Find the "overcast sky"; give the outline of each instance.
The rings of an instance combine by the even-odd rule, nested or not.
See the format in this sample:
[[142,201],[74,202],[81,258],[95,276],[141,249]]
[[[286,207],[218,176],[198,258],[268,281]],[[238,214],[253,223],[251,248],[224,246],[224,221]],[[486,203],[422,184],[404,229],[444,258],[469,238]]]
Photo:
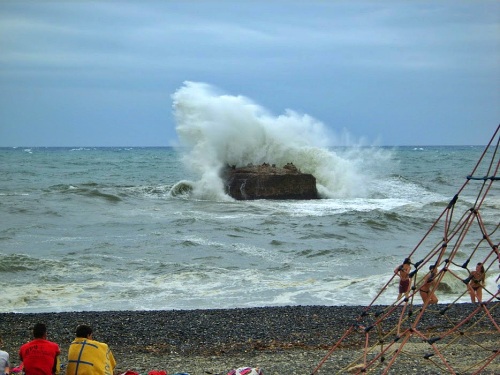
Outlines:
[[278,117],[289,109],[312,116],[338,134],[347,133],[354,142],[383,145],[451,145],[486,144],[500,121],[500,1],[356,1],[270,1],[185,1],[88,1],[0,0],[0,146],[171,146],[178,142],[172,110],[172,95],[187,81],[202,82],[212,85],[229,94],[246,96]]

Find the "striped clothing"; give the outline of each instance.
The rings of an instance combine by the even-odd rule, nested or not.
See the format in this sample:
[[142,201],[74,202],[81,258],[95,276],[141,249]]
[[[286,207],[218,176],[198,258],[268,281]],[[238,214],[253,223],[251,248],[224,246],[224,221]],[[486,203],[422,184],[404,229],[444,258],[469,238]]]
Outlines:
[[92,340],[77,337],[70,345],[68,353],[68,362],[66,370],[66,375],[113,375],[116,362],[107,344]]

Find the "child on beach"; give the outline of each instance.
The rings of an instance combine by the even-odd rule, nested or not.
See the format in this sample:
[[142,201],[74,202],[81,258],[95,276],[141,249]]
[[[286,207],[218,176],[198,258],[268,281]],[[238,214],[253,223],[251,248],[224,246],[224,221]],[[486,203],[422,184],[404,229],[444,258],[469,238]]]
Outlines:
[[410,288],[410,280],[409,276],[411,269],[411,262],[410,258],[405,258],[403,264],[397,267],[393,272],[400,277],[399,284],[399,293],[397,299],[398,302],[404,293],[406,299],[408,299]]
[[471,299],[471,303],[476,303],[476,298],[478,303],[482,303],[482,289],[484,285],[485,281],[485,271],[484,267],[482,263],[477,263],[475,271],[470,272],[470,277],[469,275],[470,280],[467,286]]
[[425,277],[423,285],[420,288],[420,295],[424,303],[434,304],[438,303],[438,299],[435,295],[433,290],[435,286],[435,278],[437,274],[435,265],[429,265],[429,274]]

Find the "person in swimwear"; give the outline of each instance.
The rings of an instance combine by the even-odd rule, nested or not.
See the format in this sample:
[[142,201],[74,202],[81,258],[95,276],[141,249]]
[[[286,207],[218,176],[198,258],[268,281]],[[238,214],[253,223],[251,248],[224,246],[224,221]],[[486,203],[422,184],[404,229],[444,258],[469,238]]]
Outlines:
[[[493,250],[496,254],[498,258],[499,262],[499,270],[500,268],[500,253],[498,249],[498,245],[493,245]],[[498,282],[500,279],[500,274],[499,274],[495,281],[496,282]],[[500,285],[498,285],[499,291],[500,289]]]
[[404,293],[406,299],[408,299],[409,294],[410,290],[410,280],[409,275],[411,271],[411,262],[410,258],[405,258],[403,264],[397,267],[393,272],[400,277],[399,284],[399,294],[396,301],[399,301]]
[[476,304],[476,298],[478,303],[482,303],[482,288],[484,287],[485,279],[485,271],[483,263],[477,263],[475,271],[470,272],[470,280],[468,284],[467,283],[467,288],[471,297],[471,302]]
[[437,304],[438,300],[433,291],[435,283],[435,278],[437,274],[435,265],[429,265],[429,274],[425,277],[424,282],[419,291],[424,304],[427,302],[430,304]]

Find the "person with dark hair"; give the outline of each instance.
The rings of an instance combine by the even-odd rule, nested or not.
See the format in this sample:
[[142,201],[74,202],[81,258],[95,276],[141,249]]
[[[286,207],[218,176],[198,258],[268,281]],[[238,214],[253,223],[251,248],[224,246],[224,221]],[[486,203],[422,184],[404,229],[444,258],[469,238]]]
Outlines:
[[66,371],[66,375],[113,375],[116,362],[112,353],[107,344],[93,340],[93,332],[91,327],[87,325],[79,325],[76,330],[76,338],[71,344],[68,351],[68,361]]
[[[0,375],[9,375],[10,371],[9,355],[6,351],[0,350]],[[0,348],[4,347],[3,346],[3,341],[1,335],[0,337]]]
[[33,333],[34,339],[26,344],[22,345],[19,351],[19,357],[24,366],[24,371],[26,375],[48,375],[59,374],[60,370],[60,350],[58,344],[47,340],[47,329],[45,324],[41,323],[36,323],[33,329]]
[[428,302],[430,304],[434,304],[438,303],[438,299],[435,294],[433,290],[435,287],[435,279],[437,272],[435,265],[429,265],[429,274],[425,278],[423,284],[420,288],[420,295],[424,303]]
[[399,293],[397,299],[398,302],[401,298],[404,293],[406,299],[408,299],[409,294],[410,290],[410,279],[409,275],[411,271],[411,262],[410,258],[405,258],[402,264],[395,269],[394,272],[396,274],[400,277],[399,284]]
[[87,325],[79,325],[76,330],[76,337],[85,338],[91,338],[93,332],[91,327]]
[[485,276],[486,278],[484,266],[482,263],[477,263],[475,271],[470,272],[470,277],[469,275],[470,280],[467,286],[471,299],[471,302],[474,303],[476,302],[476,297],[478,303],[482,303],[482,289],[485,283]]

